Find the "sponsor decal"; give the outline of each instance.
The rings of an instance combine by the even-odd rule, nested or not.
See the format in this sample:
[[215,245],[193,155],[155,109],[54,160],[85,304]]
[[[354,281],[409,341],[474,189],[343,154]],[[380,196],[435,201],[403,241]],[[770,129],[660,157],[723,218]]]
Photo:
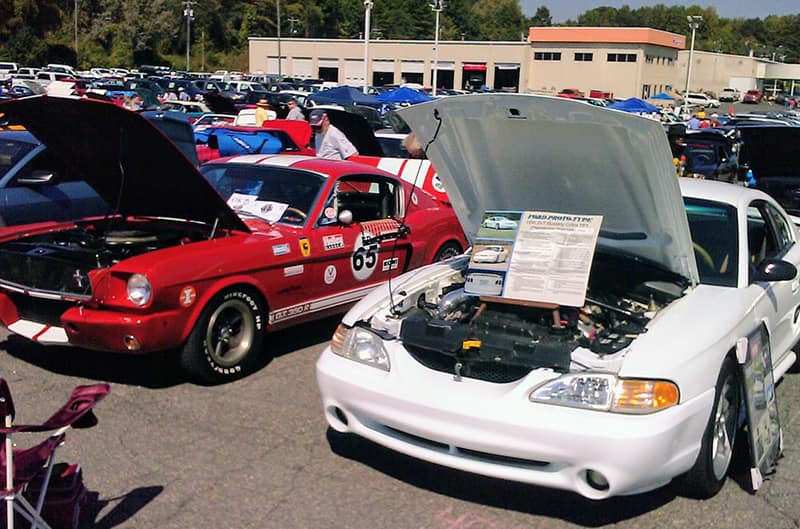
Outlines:
[[439,192],[444,193],[445,191],[444,187],[439,178],[438,174],[434,174],[434,175],[431,182],[432,182],[432,186],[435,190]]
[[397,256],[392,258],[383,260],[381,269],[383,273],[390,270],[394,270],[398,268],[399,260]]
[[304,257],[308,257],[310,255],[311,251],[310,243],[307,237],[302,237],[298,239],[301,253]]
[[364,245],[362,233],[356,237],[354,251],[351,257],[351,269],[356,280],[361,281],[365,281],[371,276],[375,269],[377,264],[380,247],[378,242],[370,242]]
[[330,285],[334,283],[336,279],[337,273],[337,268],[333,265],[328,265],[324,272],[324,280],[325,284]]
[[303,263],[298,265],[290,266],[284,268],[284,276],[289,277],[302,274],[304,273],[304,267]]
[[411,197],[411,201],[414,205],[418,205],[418,202],[419,200],[416,192],[412,191]]
[[278,256],[288,254],[290,253],[290,246],[287,242],[283,244],[275,245],[272,247],[274,256]]
[[194,287],[190,286],[185,286],[181,291],[179,301],[182,306],[187,307],[191,306],[195,302],[196,298],[196,291]]
[[344,248],[344,242],[343,235],[339,234],[331,235],[323,236],[323,245],[325,250],[327,251]]
[[324,216],[329,219],[332,219],[336,217],[336,210],[332,207],[326,207],[324,211]]
[[271,323],[279,322],[280,321],[298,316],[302,314],[310,311],[311,307],[310,303],[303,304],[276,311],[270,314],[270,319]]

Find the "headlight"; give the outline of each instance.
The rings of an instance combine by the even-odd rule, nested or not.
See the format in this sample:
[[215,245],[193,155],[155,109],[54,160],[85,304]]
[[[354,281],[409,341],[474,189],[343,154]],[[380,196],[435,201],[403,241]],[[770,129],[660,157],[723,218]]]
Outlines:
[[611,374],[583,373],[565,375],[547,383],[534,390],[530,395],[531,401],[572,407],[631,414],[646,414],[662,410],[677,404],[679,400],[679,390],[675,384],[667,381],[635,379],[622,379]]
[[331,340],[331,350],[337,355],[387,371],[390,371],[389,358],[383,347],[383,340],[374,333],[360,327],[348,328],[340,324],[337,328]]
[[134,274],[127,280],[127,297],[134,305],[143,306],[147,304],[151,299],[152,291],[150,283],[146,276],[139,274]]

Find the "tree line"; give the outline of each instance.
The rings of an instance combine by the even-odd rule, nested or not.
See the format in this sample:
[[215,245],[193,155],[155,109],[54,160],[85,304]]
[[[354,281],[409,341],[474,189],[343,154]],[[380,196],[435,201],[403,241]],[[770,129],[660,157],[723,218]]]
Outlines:
[[[27,66],[37,66],[52,62],[72,64],[82,69],[91,66],[128,67],[143,64],[162,64],[182,69],[186,67],[187,34],[190,38],[190,70],[211,70],[221,67],[243,70],[247,68],[248,36],[275,37],[280,26],[281,37],[340,38],[363,39],[365,3],[361,0],[241,0],[234,2],[219,0],[126,0],[122,2],[98,0],[5,0],[0,3],[0,60],[18,62]],[[800,62],[800,14],[759,18],[721,18],[714,7],[658,5],[649,7],[598,7],[562,24],[568,26],[649,27],[687,35],[686,15],[702,15],[703,21],[697,32],[695,49],[742,55],[749,54],[787,62]],[[529,26],[553,26],[549,10],[543,5],[529,18],[523,14],[518,0],[446,0],[440,19],[440,40],[518,41],[527,39]],[[398,39],[433,40],[435,19],[430,0],[374,0],[371,12],[371,39]],[[190,10],[194,14],[188,25],[185,13]]]

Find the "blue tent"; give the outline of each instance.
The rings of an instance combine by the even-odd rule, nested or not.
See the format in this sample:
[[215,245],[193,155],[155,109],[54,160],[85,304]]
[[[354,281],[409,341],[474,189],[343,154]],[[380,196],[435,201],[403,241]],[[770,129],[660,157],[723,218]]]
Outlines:
[[430,101],[434,98],[418,90],[406,87],[400,87],[380,94],[375,98],[378,100],[385,103],[408,103],[412,104]]
[[377,100],[374,96],[365,94],[360,89],[349,86],[341,86],[314,93],[307,98],[317,104],[337,104],[345,106],[357,105],[366,105],[376,107],[381,106],[381,102]]
[[639,113],[650,113],[659,112],[659,108],[640,99],[636,98],[630,98],[619,102],[618,102],[608,106],[607,108],[628,112]]
[[665,100],[674,101],[674,98],[668,94],[664,92],[662,92],[651,97],[648,99],[661,100]]

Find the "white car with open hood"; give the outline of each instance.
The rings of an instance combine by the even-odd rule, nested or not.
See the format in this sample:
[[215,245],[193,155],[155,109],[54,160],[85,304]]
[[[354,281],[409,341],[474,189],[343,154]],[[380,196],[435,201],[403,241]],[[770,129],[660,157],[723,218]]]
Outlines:
[[[794,224],[777,202],[762,192],[720,182],[676,179],[667,140],[658,122],[565,99],[515,94],[495,94],[446,98],[404,109],[401,114],[422,141],[473,244],[485,234],[509,246],[508,263],[481,264],[469,254],[407,273],[378,288],[349,311],[316,366],[325,415],[333,430],[356,434],[413,457],[473,473],[573,491],[593,499],[649,491],[680,477],[687,495],[712,497],[726,481],[734,442],[743,423],[737,343],[765,332],[777,381],[797,359],[792,348],[800,335],[797,267],[800,255]],[[554,282],[553,289],[576,289],[583,303],[522,302],[509,295],[515,274],[529,273],[526,289],[576,265],[587,267],[583,285]],[[525,246],[531,212],[551,212],[538,216],[557,219],[600,219],[599,231],[572,239],[539,232],[539,244]],[[514,264],[559,246],[554,270],[518,270]],[[516,230],[490,230],[481,224],[487,217],[503,213],[520,221]],[[476,277],[493,288],[475,292]]]

